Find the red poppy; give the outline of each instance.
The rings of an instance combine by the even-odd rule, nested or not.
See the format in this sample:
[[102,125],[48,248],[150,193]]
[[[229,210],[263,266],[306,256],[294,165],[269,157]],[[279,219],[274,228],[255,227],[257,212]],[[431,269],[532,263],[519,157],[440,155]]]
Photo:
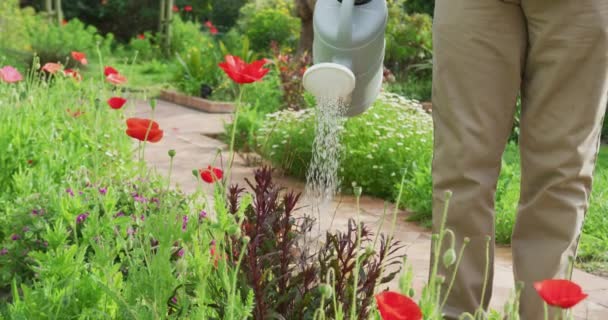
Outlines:
[[63,19],[61,23],[63,25],[69,24],[67,23],[69,22],[65,19]]
[[267,61],[266,59],[257,60],[250,64],[245,63],[241,58],[230,55],[225,56],[225,62],[220,63],[219,65],[229,77],[237,83],[242,84],[252,83],[261,80],[270,70],[263,68]]
[[160,141],[162,138],[164,133],[159,127],[158,123],[154,121],[148,119],[136,118],[130,118],[126,120],[127,124],[127,128],[126,133],[131,137],[141,141],[147,141],[153,143]]
[[47,63],[40,69],[42,70],[52,74],[54,74],[61,70],[62,70],[63,66],[61,64],[55,63]]
[[111,97],[107,102],[109,106],[113,109],[121,109],[127,101],[127,100],[121,97]]
[[218,33],[218,29],[215,27],[211,21],[207,21],[205,24],[206,27],[208,27],[209,31],[212,35],[216,35]]
[[71,69],[65,69],[63,72],[65,76],[74,78],[75,80],[80,81],[82,80],[82,76],[81,75],[78,71]]
[[143,34],[139,34],[137,37],[138,39],[143,40],[145,39],[145,35]]
[[174,12],[179,12],[179,7],[177,5],[173,5],[172,10]]
[[184,11],[189,12],[190,12],[194,9],[193,8],[191,5],[188,5],[184,6]]
[[117,85],[121,85],[127,82],[127,81],[126,77],[125,77],[119,73],[115,73],[111,74],[106,77],[106,81],[112,84]]
[[71,55],[74,60],[78,61],[83,65],[87,65],[88,63],[86,56],[86,54],[81,52],[74,51],[70,53],[72,54]]
[[583,293],[581,287],[572,281],[559,279],[552,279],[550,280],[546,280],[534,283],[534,287],[540,296],[547,304],[564,309],[568,309],[573,307],[588,296],[587,294]]
[[219,254],[217,254],[216,249],[216,245],[214,241],[211,245],[210,252],[211,256],[213,257],[213,261],[214,267],[218,267],[219,260],[220,258]]
[[418,305],[408,297],[396,292],[385,291],[375,296],[379,311],[383,320],[422,320],[422,313]]
[[203,181],[210,184],[222,179],[223,175],[223,171],[220,169],[215,167],[209,166],[208,167],[208,168],[203,170],[203,169],[198,170]]
[[2,81],[8,83],[15,83],[23,80],[23,76],[19,72],[18,70],[11,66],[5,66],[1,68],[0,69],[0,81]]
[[104,69],[104,76],[107,77],[112,74],[118,74],[119,72],[117,70],[110,66],[106,66]]

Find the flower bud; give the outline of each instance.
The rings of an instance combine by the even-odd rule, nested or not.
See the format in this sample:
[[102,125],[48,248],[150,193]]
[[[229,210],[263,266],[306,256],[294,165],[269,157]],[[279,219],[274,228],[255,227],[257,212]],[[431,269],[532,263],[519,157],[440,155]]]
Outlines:
[[443,258],[443,263],[446,269],[453,265],[456,261],[456,259],[457,259],[455,250],[452,248],[450,248],[444,253]]
[[168,151],[168,155],[172,158],[175,157],[176,153],[177,152],[173,149],[172,149]]
[[319,286],[319,290],[324,298],[331,298],[333,294],[333,289],[330,285],[326,284],[322,284]]
[[415,295],[415,290],[412,288],[411,287],[408,291],[408,293],[407,293],[410,298],[413,298]]
[[362,187],[358,186],[354,187],[354,194],[356,197],[360,197],[362,193]]

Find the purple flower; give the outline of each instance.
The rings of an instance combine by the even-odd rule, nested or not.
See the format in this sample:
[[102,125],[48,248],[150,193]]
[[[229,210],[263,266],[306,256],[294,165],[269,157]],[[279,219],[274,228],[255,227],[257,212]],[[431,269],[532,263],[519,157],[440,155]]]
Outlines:
[[31,229],[29,227],[25,226],[24,228],[23,226],[23,231],[24,233],[29,231]]
[[142,203],[144,203],[148,200],[146,198],[136,193],[133,196],[134,201]]
[[79,195],[82,195],[85,194],[81,191],[78,192]]
[[116,218],[121,217],[126,215],[121,211],[119,212],[113,217]]
[[21,238],[20,235],[16,234],[13,234],[11,237],[12,240],[15,241],[19,240]]
[[177,256],[181,258],[182,258],[185,252],[183,248],[181,249],[177,252]]
[[184,232],[187,228],[188,221],[189,219],[187,215],[184,215],[182,219],[182,229]]
[[89,215],[89,213],[84,213],[79,215],[78,215],[76,219],[76,223],[79,224],[83,223],[87,218]]
[[74,195],[74,193],[72,189],[71,188],[67,188],[69,189],[66,189],[66,193],[67,193],[71,196],[73,197]]
[[32,210],[32,215],[36,216],[40,214],[39,210],[35,209]]
[[2,256],[8,254],[8,249],[6,248],[2,248],[4,249],[0,250],[0,256]]
[[203,220],[207,217],[207,214],[204,210],[200,212],[199,215],[199,222],[201,222]]
[[48,242],[46,241],[44,241],[43,245],[44,247],[48,247]]
[[98,190],[101,195],[106,195],[107,191],[107,188],[99,188]]
[[175,304],[177,304],[178,301],[176,296],[175,296],[171,298],[171,302]]
[[156,198],[152,198],[151,201],[152,202],[157,204],[158,205],[160,204],[160,200],[159,199],[155,197]]
[[131,227],[128,227],[127,229],[127,233],[130,237],[131,236],[135,234],[135,230]]
[[143,213],[140,217],[140,219],[142,222],[145,221],[145,217]]

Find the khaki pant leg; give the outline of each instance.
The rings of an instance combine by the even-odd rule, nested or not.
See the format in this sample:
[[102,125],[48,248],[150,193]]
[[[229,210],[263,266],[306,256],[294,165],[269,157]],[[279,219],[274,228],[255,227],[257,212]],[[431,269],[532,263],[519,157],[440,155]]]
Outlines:
[[[487,307],[491,294],[493,270],[494,238],[494,196],[501,163],[501,157],[512,128],[516,101],[520,88],[526,46],[525,23],[520,5],[499,0],[437,0],[434,23],[433,115],[435,128],[435,146],[433,164],[433,228],[437,233],[444,204],[444,192],[450,189],[453,193],[446,225],[456,234],[456,251],[460,248],[465,237],[472,239],[466,250],[445,309],[447,318],[456,318],[463,312],[473,312],[480,306]],[[489,282],[484,301],[480,301],[486,264],[490,264]],[[486,236],[492,236],[490,262],[485,259]],[[448,283],[454,271],[440,268],[440,274],[446,276]]]
[[575,255],[584,217],[587,210],[603,117],[607,101],[608,81],[608,0],[521,0],[528,27],[529,45],[524,74],[520,146],[522,155],[522,187],[519,211],[512,239],[515,279],[526,283],[521,299],[521,315],[524,320],[543,319],[543,304],[533,287],[533,282],[545,279],[570,277],[567,273],[568,259]]

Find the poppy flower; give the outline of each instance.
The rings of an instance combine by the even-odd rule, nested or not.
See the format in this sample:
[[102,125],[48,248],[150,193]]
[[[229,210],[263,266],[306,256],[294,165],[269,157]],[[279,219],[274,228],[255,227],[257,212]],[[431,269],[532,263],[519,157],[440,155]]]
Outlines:
[[21,74],[20,74],[18,70],[11,66],[6,66],[0,69],[0,80],[7,83],[13,83],[18,82],[23,80],[23,78]]
[[227,55],[224,62],[220,63],[219,65],[229,77],[237,83],[242,84],[252,83],[261,80],[270,70],[263,68],[267,61],[266,59],[257,60],[250,64],[245,63],[241,58],[231,55]]
[[55,63],[47,63],[40,69],[47,72],[51,74],[54,74],[61,70],[62,70],[63,66],[61,64]]
[[127,81],[126,77],[125,77],[119,73],[114,73],[107,76],[106,77],[106,81],[114,85],[121,85],[127,82]]
[[145,39],[145,35],[143,34],[139,34],[137,37],[138,39],[143,40]]
[[552,279],[550,280],[546,280],[534,283],[534,287],[542,299],[549,305],[564,309],[568,309],[573,307],[588,296],[587,294],[583,293],[581,287],[572,281],[560,279]]
[[209,30],[209,31],[212,35],[216,35],[218,33],[218,29],[215,27],[211,21],[207,21],[205,24],[205,25]]
[[209,168],[202,170],[204,169],[200,169],[199,172],[202,180],[210,184],[222,179],[223,175],[223,171],[220,169],[215,167],[209,166],[207,167]]
[[109,106],[113,109],[120,109],[123,107],[127,100],[121,97],[111,97],[107,102]]
[[63,72],[65,76],[71,77],[78,81],[81,81],[82,79],[82,77],[78,71],[71,69],[65,69]]
[[158,123],[154,121],[148,119],[136,118],[130,118],[126,120],[128,129],[127,127],[126,133],[131,137],[141,141],[147,141],[153,143],[160,141],[163,136],[164,132],[160,129]]
[[106,66],[104,69],[104,76],[107,77],[112,74],[118,74],[119,72],[117,70],[110,66]]
[[179,12],[179,7],[177,5],[173,5],[172,10],[174,12]]
[[74,60],[78,61],[83,65],[87,65],[88,63],[86,56],[86,54],[81,52],[74,51],[70,53],[72,54],[71,55]]
[[63,25],[67,25],[68,23],[69,22],[65,19],[63,19],[61,23]]
[[189,12],[190,12],[194,9],[193,8],[191,5],[188,5],[184,6],[184,11]]
[[397,292],[386,291],[375,296],[380,314],[383,320],[422,320],[422,313],[418,305],[410,298]]

